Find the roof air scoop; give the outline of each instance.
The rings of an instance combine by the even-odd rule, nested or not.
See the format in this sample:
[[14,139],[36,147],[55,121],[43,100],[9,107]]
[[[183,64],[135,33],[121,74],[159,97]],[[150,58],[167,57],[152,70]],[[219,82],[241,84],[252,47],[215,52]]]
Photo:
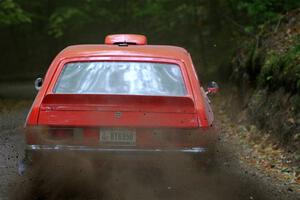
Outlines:
[[110,45],[128,46],[129,45],[145,45],[147,44],[147,40],[146,36],[142,35],[134,34],[115,34],[113,35],[107,35],[105,38],[105,44]]

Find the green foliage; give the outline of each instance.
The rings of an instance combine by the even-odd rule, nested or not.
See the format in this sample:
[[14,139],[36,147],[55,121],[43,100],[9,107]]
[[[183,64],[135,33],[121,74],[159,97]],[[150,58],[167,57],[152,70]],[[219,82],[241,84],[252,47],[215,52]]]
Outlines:
[[272,53],[266,58],[266,60],[264,65],[262,68],[259,78],[259,85],[262,86],[271,85],[277,81],[278,81],[278,78],[280,75],[284,64],[282,58],[277,55],[278,54]]
[[[238,43],[238,33],[232,30],[238,29],[253,36],[254,34],[264,22],[270,20],[299,5],[300,0],[207,0],[203,1],[193,0],[145,0],[141,1],[133,0],[61,0],[57,1],[49,0],[0,0],[0,25],[2,40],[0,45],[6,50],[6,56],[14,58],[11,65],[19,66],[20,62],[27,61],[23,70],[29,73],[38,73],[32,66],[47,66],[53,56],[60,50],[69,44],[84,43],[101,43],[104,36],[110,33],[135,33],[146,34],[152,44],[173,44],[185,47],[192,53],[196,67],[201,65],[206,78],[208,73],[214,77],[218,72],[222,78],[226,79],[231,69],[220,64],[227,62],[234,46]],[[256,50],[246,65],[253,66],[244,68],[252,76],[257,73],[256,62]],[[23,52],[18,54],[18,58],[15,59],[15,52]],[[2,61],[0,65],[4,66],[6,61]],[[35,57],[35,59],[28,59],[28,57]],[[13,28],[6,29],[7,25]]]
[[[212,0],[204,2],[196,0],[145,0],[141,1],[133,0],[61,0],[57,1],[49,0],[33,0],[29,1],[21,0],[0,0],[0,36],[4,39],[0,41],[0,46],[6,49],[4,57],[11,58],[10,65],[15,67],[0,69],[2,71],[9,73],[14,76],[13,68],[18,68],[23,77],[29,77],[33,74],[42,73],[48,65],[53,57],[62,49],[71,44],[88,43],[96,43],[101,44],[105,35],[115,33],[134,33],[147,35],[150,44],[170,44],[186,47],[193,55],[194,61],[196,66],[201,66],[204,73],[210,71],[213,73],[217,70],[219,63],[224,63],[224,58],[231,52],[223,50],[231,47],[232,43],[229,39],[231,32],[226,24],[221,23],[221,17],[218,13],[223,9],[222,5],[219,0]],[[6,59],[1,59],[0,65],[4,67],[7,63]],[[0,79],[10,79],[10,76],[4,76]],[[214,59],[218,53],[218,59]],[[223,36],[224,32],[229,34]],[[21,70],[20,63],[23,63]],[[7,28],[12,25],[13,27]]]
[[86,20],[88,18],[87,15],[78,8],[68,7],[63,7],[58,9],[50,16],[49,21],[49,34],[54,36],[55,37],[61,37],[64,33],[66,29],[76,26],[76,27],[80,27]]
[[245,28],[245,32],[250,33],[256,32],[254,31],[259,28],[259,26],[269,21],[273,21],[277,19],[283,14],[292,9],[296,8],[300,6],[300,1],[298,0],[230,0],[231,4],[236,6],[234,7],[238,13],[245,13],[248,18]]
[[252,1],[240,1],[238,4],[238,9],[242,11],[246,11],[249,16],[255,20],[255,23],[259,23],[274,17],[278,14],[277,13],[273,11],[273,5],[278,1],[276,0],[254,0]]
[[16,25],[24,23],[29,23],[31,22],[31,18],[28,13],[27,13],[21,8],[19,4],[18,4],[13,0],[4,0],[0,1],[0,25]]
[[300,92],[300,41],[295,46],[288,51],[282,55],[280,55],[277,53],[270,53],[265,62],[261,70],[261,72],[258,78],[258,82],[261,87],[268,87],[274,90],[283,87],[290,91],[295,92]]

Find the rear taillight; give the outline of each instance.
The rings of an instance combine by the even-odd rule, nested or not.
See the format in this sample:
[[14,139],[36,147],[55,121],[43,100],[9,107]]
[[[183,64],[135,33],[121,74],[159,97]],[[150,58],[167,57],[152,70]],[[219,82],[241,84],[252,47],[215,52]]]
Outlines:
[[72,138],[73,136],[73,129],[68,129],[56,128],[58,129],[54,128],[50,128],[49,131],[49,136],[54,139],[65,139]]
[[51,127],[41,126],[29,126],[25,128],[25,135],[27,144],[43,144],[50,143],[61,140],[62,141],[71,139],[74,135],[74,130],[76,129],[70,128]]
[[75,128],[70,127],[64,128],[66,127],[53,127],[39,126],[35,126],[33,127],[26,127],[25,131],[25,135],[27,144],[58,144],[62,143],[75,144],[98,144],[99,140],[99,137],[100,133],[99,128],[87,127],[73,127]]
[[99,132],[100,134],[99,128],[85,128],[83,132],[83,137],[87,139],[99,138]]
[[180,148],[201,147],[206,147],[215,141],[215,137],[216,137],[215,131],[201,128],[196,128],[198,129],[154,129],[152,132],[151,143],[154,144],[160,144],[165,147],[172,148]]

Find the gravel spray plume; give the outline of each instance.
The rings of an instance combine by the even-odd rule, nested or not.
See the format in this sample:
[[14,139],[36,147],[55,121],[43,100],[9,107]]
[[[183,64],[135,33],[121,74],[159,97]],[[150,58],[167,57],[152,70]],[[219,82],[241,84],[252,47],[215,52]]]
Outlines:
[[[218,164],[224,162],[223,160],[217,161],[207,166],[204,154],[193,155],[180,153],[170,153],[164,154],[155,152],[151,154],[126,155],[117,153],[110,155],[104,155],[97,153],[80,153],[75,151],[73,152],[54,152],[41,154],[38,162],[34,162],[31,168],[24,177],[20,177],[17,181],[17,186],[12,190],[10,199],[21,200],[43,199],[47,200],[66,199],[112,199],[125,200],[140,199],[144,200],[161,199],[183,199],[224,200],[228,199],[233,200],[245,199],[253,195],[244,192],[245,188],[252,187],[252,183],[243,181],[233,173],[228,173],[226,166]],[[221,160],[227,154],[223,152],[216,156]]]
[[78,199],[98,199],[103,195],[98,184],[101,183],[102,177],[101,170],[95,170],[95,167],[91,160],[85,157],[72,152],[70,153],[60,153],[57,155],[43,154],[38,161],[26,173],[23,183],[19,184],[17,190],[14,194],[12,199]]

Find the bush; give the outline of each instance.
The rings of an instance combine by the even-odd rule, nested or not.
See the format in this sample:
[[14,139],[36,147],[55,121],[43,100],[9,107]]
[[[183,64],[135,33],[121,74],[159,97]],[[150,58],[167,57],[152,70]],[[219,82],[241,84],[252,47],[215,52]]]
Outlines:
[[230,3],[231,5],[235,5],[235,9],[240,12],[246,13],[247,17],[248,15],[248,20],[246,24],[245,31],[246,32],[252,32],[256,30],[262,24],[266,23],[267,21],[271,21],[275,20],[283,14],[290,10],[291,10],[300,6],[300,1],[298,0],[231,0]]
[[267,87],[272,90],[275,90],[281,87],[283,87],[288,91],[293,93],[300,92],[300,40],[298,40],[298,43],[284,54],[281,55],[277,53],[273,52],[269,53],[265,60],[265,64],[262,67],[261,72],[258,77],[258,85],[261,87]]

